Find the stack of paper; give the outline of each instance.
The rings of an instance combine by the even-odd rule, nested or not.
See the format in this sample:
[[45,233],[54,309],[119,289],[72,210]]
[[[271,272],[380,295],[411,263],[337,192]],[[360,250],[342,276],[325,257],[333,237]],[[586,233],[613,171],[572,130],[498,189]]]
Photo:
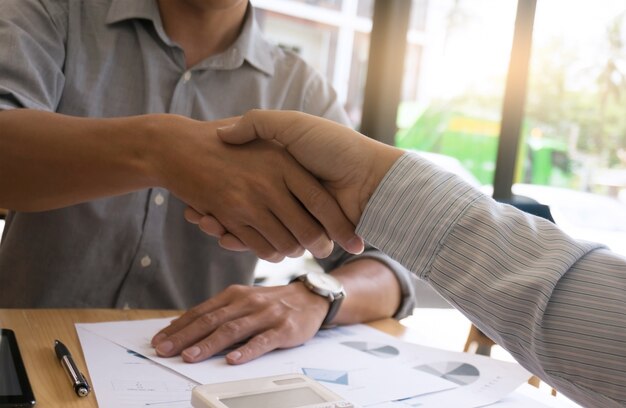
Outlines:
[[[289,373],[302,373],[318,381],[347,400],[364,407],[384,408],[421,407],[477,407],[495,403],[513,391],[528,379],[530,374],[518,365],[471,354],[451,352],[407,343],[364,325],[347,326],[323,331],[304,345],[293,349],[275,351],[247,364],[235,366],[228,365],[221,355],[196,364],[184,363],[180,357],[166,359],[158,357],[150,345],[152,335],[168,324],[170,319],[153,319],[149,320],[86,324],[76,325],[99,405],[103,407],[190,407],[190,391],[195,385]],[[509,399],[502,407],[522,406]],[[532,406],[541,406],[534,401]]]

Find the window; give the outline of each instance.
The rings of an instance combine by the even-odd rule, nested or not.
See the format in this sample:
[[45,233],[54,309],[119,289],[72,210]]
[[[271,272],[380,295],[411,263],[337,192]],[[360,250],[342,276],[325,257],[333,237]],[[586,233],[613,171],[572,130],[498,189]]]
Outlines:
[[299,54],[302,58],[324,75],[336,90],[340,99],[354,124],[358,125],[360,121],[369,50],[369,35],[372,23],[373,0],[252,0],[258,11],[259,22],[266,36],[272,41]]
[[556,222],[573,235],[584,239],[606,243],[615,251],[626,255],[626,204],[618,200],[626,187],[626,118],[624,114],[626,101],[626,4],[620,0],[603,0],[592,4],[583,0],[538,0],[536,10],[523,139],[528,139],[529,159],[524,164],[524,177],[518,181],[523,185],[514,187],[551,206]]
[[400,147],[443,154],[457,158],[482,184],[491,184],[494,173],[504,89],[512,39],[514,22],[517,2],[512,0],[441,0],[435,1],[413,0],[412,7],[401,102],[398,111],[396,143]]

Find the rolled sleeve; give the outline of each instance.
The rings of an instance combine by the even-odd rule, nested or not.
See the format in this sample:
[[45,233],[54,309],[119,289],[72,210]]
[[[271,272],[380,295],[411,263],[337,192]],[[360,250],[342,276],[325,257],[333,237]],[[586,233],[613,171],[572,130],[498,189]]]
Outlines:
[[349,254],[337,245],[333,252],[329,257],[322,259],[315,259],[318,263],[327,273],[344,265],[347,263],[362,259],[374,259],[384,264],[394,273],[401,288],[401,303],[393,317],[397,319],[403,318],[411,314],[416,305],[415,288],[415,283],[416,279],[413,274],[400,264],[378,250],[371,246],[366,246],[364,252],[358,255]]

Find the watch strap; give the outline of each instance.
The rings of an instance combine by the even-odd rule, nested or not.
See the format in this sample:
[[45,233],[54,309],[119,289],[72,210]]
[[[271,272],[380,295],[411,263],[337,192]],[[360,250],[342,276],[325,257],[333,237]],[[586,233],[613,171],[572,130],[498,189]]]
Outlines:
[[342,287],[340,291],[335,293],[331,293],[325,294],[320,292],[317,287],[311,284],[307,278],[307,274],[303,274],[293,279],[290,283],[297,281],[302,282],[307,289],[316,294],[325,298],[329,301],[329,308],[320,328],[324,329],[329,328],[335,327],[336,325],[330,323],[334,318],[336,316],[345,297],[345,292]]

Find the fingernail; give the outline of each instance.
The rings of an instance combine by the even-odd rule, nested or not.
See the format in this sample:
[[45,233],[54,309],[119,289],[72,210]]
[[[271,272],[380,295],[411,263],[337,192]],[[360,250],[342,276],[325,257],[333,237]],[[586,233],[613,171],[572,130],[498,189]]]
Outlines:
[[222,127],[217,127],[216,130],[218,133],[227,132],[233,129],[235,125],[236,124],[228,124],[230,125],[220,126]]
[[239,360],[242,356],[242,353],[238,351],[234,351],[228,354],[227,354],[226,358],[231,361],[235,362]]
[[192,347],[187,349],[183,351],[184,357],[186,357],[189,359],[194,359],[201,354],[201,350],[199,347],[195,346]]
[[314,256],[316,258],[321,259],[325,258],[331,254],[333,250],[334,246],[334,242],[326,237],[319,239],[313,246],[310,251]]
[[345,248],[349,253],[356,254],[361,254],[364,250],[364,242],[361,237],[357,236],[355,236],[349,240],[346,244],[347,248]]
[[167,336],[165,333],[158,333],[152,340],[152,345],[155,346],[157,345],[164,340]]
[[173,342],[169,341],[165,341],[161,343],[156,347],[157,354],[166,354],[173,350],[174,346]]

